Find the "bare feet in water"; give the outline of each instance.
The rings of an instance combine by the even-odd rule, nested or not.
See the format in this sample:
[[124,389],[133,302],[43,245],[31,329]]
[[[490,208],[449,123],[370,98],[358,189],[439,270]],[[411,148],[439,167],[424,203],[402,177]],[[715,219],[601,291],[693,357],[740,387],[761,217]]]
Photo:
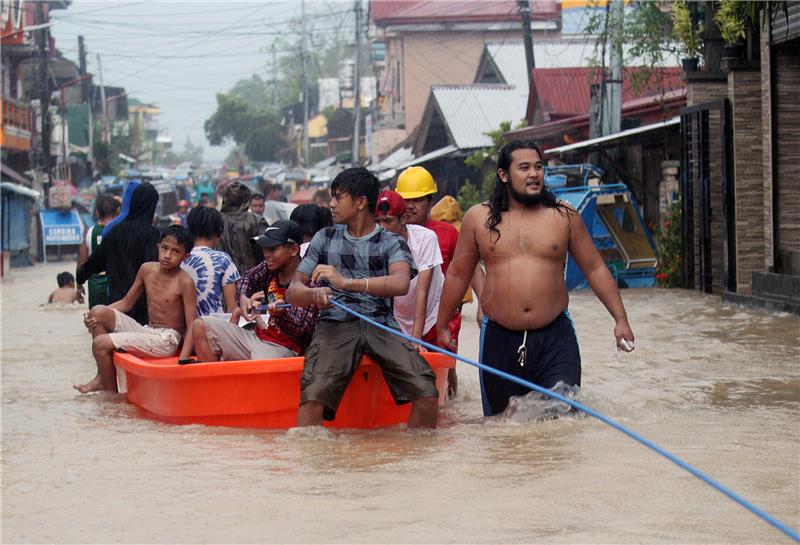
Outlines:
[[78,385],[77,384],[73,386],[75,389],[84,394],[96,391],[104,390],[102,382],[100,376],[96,376],[96,377],[86,384]]

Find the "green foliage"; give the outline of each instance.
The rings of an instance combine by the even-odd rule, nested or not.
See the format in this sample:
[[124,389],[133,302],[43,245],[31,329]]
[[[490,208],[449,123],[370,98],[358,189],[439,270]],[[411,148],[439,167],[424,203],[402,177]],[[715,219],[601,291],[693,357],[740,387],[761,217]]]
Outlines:
[[[272,82],[255,75],[238,81],[229,92],[217,94],[217,110],[204,124],[206,135],[211,145],[220,145],[227,142],[234,142],[243,154],[256,161],[275,160],[285,151],[286,145],[282,138],[283,130],[280,121],[282,109],[302,100],[301,92],[302,88],[301,21],[296,19],[287,25],[286,33],[274,42],[275,50],[282,52],[276,58],[276,67],[271,62],[267,72],[275,78]],[[329,6],[318,6],[315,11],[312,7],[306,19],[307,31],[309,38],[306,49],[306,64],[309,89],[314,89],[320,77],[337,76],[340,61],[354,54],[350,43],[352,30],[352,10],[347,9],[331,12]],[[316,24],[325,27],[324,33],[315,28]],[[265,49],[265,55],[269,58],[270,49]]]
[[253,75],[248,79],[242,79],[237,82],[229,93],[242,99],[252,107],[258,109],[269,109],[273,108],[275,90],[271,88],[262,78],[257,75]]
[[[309,37],[306,48],[306,66],[309,87],[313,89],[320,77],[335,77],[338,73],[340,61],[353,56],[352,31],[351,10],[344,10],[337,13],[327,13],[323,18],[321,13],[311,13],[306,20],[307,30]],[[275,90],[280,108],[300,102],[302,98],[302,47],[300,31],[302,25],[299,18],[288,25],[297,32],[277,39],[274,43],[276,49],[285,52],[277,58],[278,74]],[[324,34],[316,29],[316,25],[323,26],[328,29]],[[276,67],[270,67],[271,72]]]
[[[482,148],[477,150],[465,159],[464,164],[480,172],[483,178],[479,188],[468,181],[468,185],[472,186],[477,194],[475,202],[479,202],[488,198],[496,179],[496,169],[498,155],[499,151],[505,143],[502,135],[511,129],[511,122],[506,121],[501,123],[499,128],[493,131],[486,133],[492,140],[492,146],[487,148]],[[461,198],[464,188],[463,186],[459,192],[459,203],[465,212],[469,208],[461,203]],[[475,196],[470,194],[470,199]]]
[[682,205],[680,201],[675,201],[665,215],[664,227],[655,227],[653,231],[656,241],[656,246],[658,261],[656,272],[656,277],[661,287],[680,287],[682,282],[682,248],[681,239]]
[[771,12],[772,22],[780,15],[786,18],[787,26],[789,17],[788,4],[785,0],[771,1],[727,0],[719,0],[714,15],[714,20],[718,24],[723,39],[727,45],[734,45],[741,42],[746,36],[747,27],[758,28],[760,21],[762,26],[766,23],[766,18],[761,18],[762,12]]
[[[658,78],[657,84],[662,86],[662,73],[655,68],[668,64],[669,58],[677,54],[678,50],[673,38],[672,21],[670,15],[660,10],[660,2],[641,0],[631,0],[624,11],[622,31],[616,38],[615,44],[623,44],[626,48],[624,65],[638,65],[647,69],[632,77],[631,84],[634,92],[638,92],[648,84],[653,77]],[[608,3],[604,10],[596,3],[591,5],[590,15],[584,29],[585,33],[596,36],[591,65],[605,67],[605,58],[610,34],[609,14]]]
[[748,8],[744,5],[751,3],[738,0],[721,0],[714,14],[714,20],[718,24],[721,35],[726,45],[734,45],[742,41],[746,36],[745,32],[746,16],[745,10]]
[[220,145],[228,141],[232,141],[241,146],[248,157],[256,161],[275,160],[284,147],[282,136],[282,128],[278,116],[272,111],[255,107],[250,104],[244,99],[231,93],[217,93],[217,111],[205,122],[204,127],[207,139],[211,145]]
[[676,37],[682,45],[683,55],[687,58],[695,58],[699,56],[703,41],[703,26],[701,22],[696,29],[694,28],[690,11],[686,0],[678,0],[672,6],[672,16],[673,30]]
[[324,108],[321,112],[325,117],[327,121],[331,121],[331,120],[334,116],[336,109],[332,106],[329,105]]
[[473,206],[484,200],[481,195],[481,193],[477,187],[468,179],[460,188],[458,193],[457,200],[461,210],[466,211]]

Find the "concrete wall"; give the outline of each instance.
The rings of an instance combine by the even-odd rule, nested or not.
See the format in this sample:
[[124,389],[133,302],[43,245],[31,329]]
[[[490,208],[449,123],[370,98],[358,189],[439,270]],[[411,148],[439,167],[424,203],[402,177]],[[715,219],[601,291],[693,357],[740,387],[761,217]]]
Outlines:
[[764,270],[772,270],[774,265],[773,211],[773,171],[772,130],[771,51],[769,43],[769,32],[762,32],[760,41],[761,83],[762,148],[763,198],[763,216]]
[[735,244],[737,293],[750,294],[752,287],[752,273],[763,269],[764,255],[763,170],[761,88],[761,75],[759,69],[739,69],[728,72],[728,95],[731,102],[731,108],[733,143],[732,147],[733,161],[735,208]]
[[777,230],[778,260],[776,272],[800,275],[800,177],[797,172],[800,161],[800,100],[797,93],[800,88],[800,45],[796,43],[772,47],[773,73],[773,115],[774,133],[777,145],[773,151],[775,155],[775,170],[773,179],[778,195],[778,208],[775,220],[778,224]]
[[485,42],[509,40],[520,41],[520,33],[505,31],[444,32],[405,32],[387,40],[387,70],[396,70],[397,62],[400,62],[400,81],[402,105],[405,111],[405,124],[406,134],[410,134],[420,122],[430,93],[430,86],[441,84],[468,84],[474,81]]

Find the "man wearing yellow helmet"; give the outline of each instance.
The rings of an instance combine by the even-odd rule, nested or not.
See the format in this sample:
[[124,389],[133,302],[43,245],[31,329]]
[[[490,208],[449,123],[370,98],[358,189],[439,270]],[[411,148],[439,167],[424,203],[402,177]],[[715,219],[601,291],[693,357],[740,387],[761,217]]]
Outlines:
[[[405,201],[407,214],[406,223],[412,225],[420,225],[435,232],[438,240],[443,262],[441,267],[445,276],[454,255],[459,235],[458,231],[452,224],[442,221],[436,221],[431,218],[431,211],[433,198],[438,189],[433,177],[426,169],[420,166],[412,166],[403,171],[398,178],[395,191],[400,194]],[[454,344],[445,348],[457,350],[458,337],[461,326],[461,313],[460,307],[450,321],[450,336]],[[448,374],[448,397],[452,398],[456,397],[458,386],[456,369],[452,368]],[[478,297],[480,287],[474,285]]]

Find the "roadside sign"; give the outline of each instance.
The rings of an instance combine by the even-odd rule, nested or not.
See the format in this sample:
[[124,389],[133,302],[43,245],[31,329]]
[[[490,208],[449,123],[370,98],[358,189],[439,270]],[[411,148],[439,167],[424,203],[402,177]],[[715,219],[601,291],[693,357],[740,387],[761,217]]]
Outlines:
[[52,210],[44,210],[39,212],[42,235],[42,240],[45,247],[45,257],[46,255],[46,246],[59,246],[78,245],[82,242],[83,226],[77,211],[73,209],[68,211]]

